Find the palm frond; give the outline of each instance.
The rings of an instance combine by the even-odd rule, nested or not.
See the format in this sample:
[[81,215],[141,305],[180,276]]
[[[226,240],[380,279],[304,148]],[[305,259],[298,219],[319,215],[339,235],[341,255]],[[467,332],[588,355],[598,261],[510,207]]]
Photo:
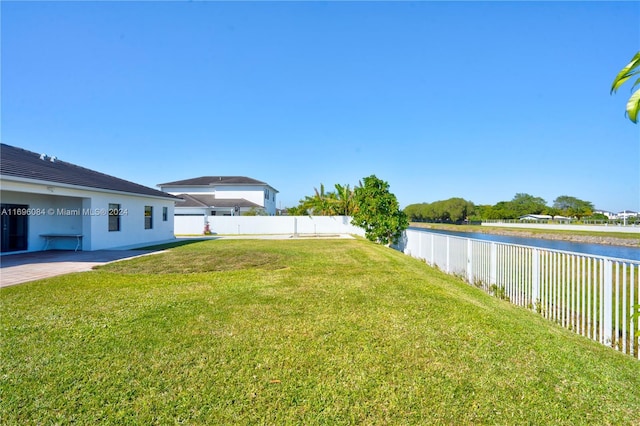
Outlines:
[[626,112],[629,118],[632,122],[637,123],[638,121],[638,114],[640,107],[640,89],[635,91],[629,99],[626,106]]
[[640,50],[634,56],[630,62],[621,70],[615,78],[612,84],[611,88],[610,93],[615,93],[618,89],[620,87],[633,76],[639,74],[640,70],[636,68],[640,67]]

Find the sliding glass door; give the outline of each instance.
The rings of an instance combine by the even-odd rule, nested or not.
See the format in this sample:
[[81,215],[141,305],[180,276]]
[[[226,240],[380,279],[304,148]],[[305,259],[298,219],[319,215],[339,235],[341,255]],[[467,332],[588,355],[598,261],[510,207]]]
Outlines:
[[20,251],[27,250],[28,246],[28,205],[10,204],[0,204],[1,216],[1,240],[0,251],[5,252]]

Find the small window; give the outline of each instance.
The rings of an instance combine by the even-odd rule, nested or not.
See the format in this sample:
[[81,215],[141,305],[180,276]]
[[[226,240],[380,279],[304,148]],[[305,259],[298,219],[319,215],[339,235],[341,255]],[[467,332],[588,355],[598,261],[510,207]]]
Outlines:
[[145,229],[152,229],[153,227],[153,223],[152,219],[153,213],[153,207],[151,206],[145,206],[144,214],[145,224]]
[[162,214],[162,219],[164,222],[168,221],[168,207],[163,207]]
[[110,203],[108,211],[108,232],[116,231],[120,231],[121,221],[121,205],[119,204]]

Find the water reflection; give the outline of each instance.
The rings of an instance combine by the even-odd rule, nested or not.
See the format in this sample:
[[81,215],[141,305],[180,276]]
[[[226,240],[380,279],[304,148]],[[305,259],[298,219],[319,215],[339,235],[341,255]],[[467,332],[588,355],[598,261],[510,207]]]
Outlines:
[[474,232],[460,232],[410,227],[410,230],[436,233],[466,238],[515,244],[538,247],[542,248],[567,251],[618,258],[621,259],[640,260],[640,248],[633,247],[615,246],[597,244],[579,243],[567,241],[502,235],[490,234]]

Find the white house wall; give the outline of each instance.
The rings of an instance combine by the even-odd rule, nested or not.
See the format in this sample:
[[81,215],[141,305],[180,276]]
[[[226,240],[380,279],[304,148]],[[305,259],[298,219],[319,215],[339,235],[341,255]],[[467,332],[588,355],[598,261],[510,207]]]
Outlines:
[[210,186],[173,186],[169,185],[167,186],[160,186],[161,191],[175,195],[183,193],[190,194],[211,194],[215,193],[215,188]]
[[199,216],[201,217],[206,214],[207,216],[210,215],[212,208],[196,207],[180,207],[179,201],[176,206],[176,212],[175,210],[176,215]]
[[216,198],[233,199],[242,198],[259,205],[264,206],[264,187],[257,188],[254,186],[237,186],[224,187],[216,187]]
[[[174,238],[173,218],[174,214],[174,201],[160,198],[72,188],[62,186],[9,181],[3,180],[0,195],[2,203],[28,205],[30,210],[28,225],[28,251],[39,251],[44,249],[45,240],[40,234],[83,234],[82,250],[94,250],[123,247],[163,241]],[[120,231],[108,231],[108,212],[109,203],[118,204],[123,211],[120,223]],[[72,239],[59,239],[47,248],[64,249],[74,249],[77,242]],[[153,206],[153,229],[144,229],[144,206]],[[162,220],[163,206],[168,208],[167,221]]]
[[[238,186],[237,185],[225,187],[226,186],[216,187],[216,198],[225,199],[233,199],[242,198],[264,207],[265,210],[268,215],[275,215],[276,211],[276,203],[273,194],[277,194],[275,190],[268,186]],[[265,189],[269,189],[269,198],[265,200]]]
[[[90,210],[100,212],[108,209],[110,203],[120,204],[120,209],[124,212],[121,216],[120,231],[108,231],[108,215],[104,214],[92,216],[90,221],[91,231],[91,238],[90,247],[85,250],[95,250],[118,247],[122,247],[168,240],[174,238],[173,218],[174,214],[173,202],[166,200],[123,195],[118,197],[111,196],[107,194],[100,194],[91,198]],[[152,229],[145,229],[145,206],[153,206]],[[168,207],[167,221],[162,220],[162,207]]]
[[269,199],[264,199],[264,208],[265,210],[268,215],[275,215],[276,213],[276,201],[277,193],[271,188],[269,188],[270,194]]

